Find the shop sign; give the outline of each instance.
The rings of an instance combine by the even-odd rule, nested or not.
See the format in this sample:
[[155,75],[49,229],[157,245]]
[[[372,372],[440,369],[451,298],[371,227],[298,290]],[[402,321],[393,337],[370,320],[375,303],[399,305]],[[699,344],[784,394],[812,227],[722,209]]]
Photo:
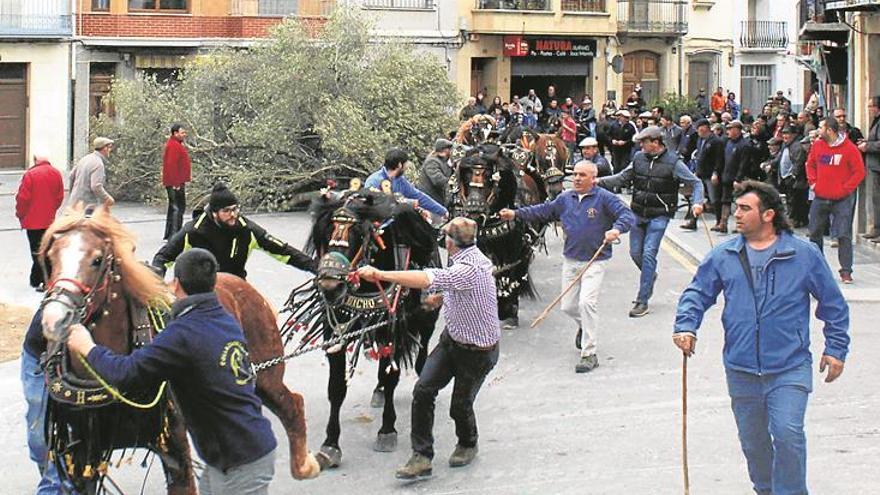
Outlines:
[[504,36],[503,41],[503,56],[516,57],[561,58],[591,58],[596,56],[597,44],[595,40],[589,39],[550,37],[518,36]]

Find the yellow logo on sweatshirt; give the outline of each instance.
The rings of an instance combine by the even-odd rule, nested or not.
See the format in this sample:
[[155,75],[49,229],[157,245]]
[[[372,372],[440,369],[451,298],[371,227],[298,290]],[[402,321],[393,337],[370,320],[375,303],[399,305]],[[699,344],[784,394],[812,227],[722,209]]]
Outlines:
[[222,368],[228,368],[232,374],[237,385],[245,385],[254,379],[254,375],[251,368],[247,350],[244,344],[239,341],[230,341],[225,346],[220,356],[219,365]]

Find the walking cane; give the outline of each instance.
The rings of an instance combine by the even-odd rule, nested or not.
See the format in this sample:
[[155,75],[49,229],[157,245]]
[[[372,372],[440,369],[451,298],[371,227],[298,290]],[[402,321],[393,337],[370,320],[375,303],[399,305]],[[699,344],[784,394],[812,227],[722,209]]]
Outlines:
[[[684,489],[684,494],[689,495],[690,492],[689,487],[688,449],[687,446],[687,371],[688,355],[683,352],[682,365],[682,457],[683,467]],[[714,249],[714,244],[709,227],[704,215],[700,215],[709,243],[710,247]]]
[[714,241],[711,235],[710,229],[704,215],[700,215],[700,219],[702,220],[702,224],[704,225],[704,229],[706,233],[709,242],[710,248],[714,248]]
[[687,354],[683,352],[682,367],[682,409],[683,413],[682,418],[682,454],[683,466],[684,488],[684,494],[689,495],[689,476],[688,459],[687,436],[687,366],[688,358]]
[[590,267],[609,243],[607,240],[603,240],[602,245],[598,248],[593,256],[583,268],[578,272],[576,276],[567,287],[563,290],[561,294],[555,298],[531,324],[529,328],[534,328],[549,315],[550,312],[561,300],[580,280],[589,267]]

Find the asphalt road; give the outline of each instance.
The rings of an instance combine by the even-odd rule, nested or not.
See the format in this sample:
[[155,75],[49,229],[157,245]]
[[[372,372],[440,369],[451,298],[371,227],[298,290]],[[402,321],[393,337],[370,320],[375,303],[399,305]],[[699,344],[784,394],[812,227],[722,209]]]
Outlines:
[[[500,360],[478,397],[476,407],[480,436],[480,454],[473,466],[452,470],[445,463],[455,444],[453,424],[448,417],[449,390],[442,391],[437,403],[435,477],[410,485],[394,480],[394,470],[409,457],[409,410],[414,373],[403,376],[396,400],[400,440],[397,453],[375,453],[370,448],[381,421],[380,411],[369,407],[370,392],[375,383],[376,364],[362,360],[342,410],[343,465],[307,482],[294,481],[287,470],[288,448],[280,447],[271,493],[590,494],[683,494],[681,459],[681,355],[672,346],[670,335],[677,296],[692,276],[687,265],[665,250],[661,253],[658,283],[649,316],[636,320],[626,317],[637,288],[637,271],[627,255],[626,243],[617,247],[606,274],[601,300],[600,367],[585,376],[573,373],[579,355],[573,346],[575,327],[559,310],[532,331],[526,326],[559,291],[561,239],[549,231],[549,255],[539,254],[532,270],[541,300],[521,304],[521,328],[503,333]],[[880,348],[876,323],[871,323],[878,304],[852,305],[853,348],[843,376],[831,386],[820,382],[818,373],[808,412],[809,482],[812,493],[874,494],[880,487],[877,459],[880,452],[880,398],[876,384],[880,363],[867,351]],[[691,492],[695,494],[750,494],[745,464],[738,444],[721,365],[722,336],[717,308],[709,313],[700,335],[699,350],[689,367],[689,431]],[[36,467],[28,461],[17,360],[0,365],[0,465],[1,493],[32,493],[37,477]],[[327,365],[319,352],[289,362],[285,381],[305,397],[311,449],[320,447],[329,407],[326,397]],[[0,231],[0,241],[9,254],[0,263],[0,300],[32,305],[39,299],[27,287],[26,241],[23,232]],[[303,278],[299,272],[257,253],[249,263],[250,281],[277,306]],[[139,254],[148,259],[159,245],[163,224],[150,209],[133,208],[124,216],[140,220],[131,225],[140,237]],[[305,240],[308,218],[304,213],[253,217],[272,233],[298,246]],[[128,493],[139,493],[147,470],[139,466],[144,454],[139,452],[131,466],[110,472]],[[157,462],[147,474],[144,494],[164,494],[161,470]],[[813,352],[821,352],[821,325],[813,324]],[[284,434],[279,422],[267,411],[280,440]]]

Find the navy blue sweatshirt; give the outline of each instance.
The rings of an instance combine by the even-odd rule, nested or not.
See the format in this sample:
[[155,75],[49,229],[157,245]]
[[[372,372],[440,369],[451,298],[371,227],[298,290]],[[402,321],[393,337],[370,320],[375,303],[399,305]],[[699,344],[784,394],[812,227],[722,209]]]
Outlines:
[[129,355],[118,355],[100,345],[90,351],[87,358],[98,373],[112,384],[124,389],[155,381],[168,380],[176,395],[198,454],[210,466],[223,471],[255,461],[275,449],[276,443],[269,421],[261,414],[262,404],[256,393],[242,329],[235,319],[221,306],[214,293],[194,295],[176,302],[172,309],[173,320],[151,343]]
[[[515,210],[516,217],[528,222],[544,222],[561,221],[565,235],[563,254],[566,258],[579,261],[589,261],[604,241],[606,231],[614,228],[623,233],[628,232],[635,222],[635,216],[619,197],[607,190],[598,187],[594,187],[581,198],[574,190],[568,190],[560,194],[551,202],[522,208]],[[611,245],[599,255],[598,260],[611,258]]]

